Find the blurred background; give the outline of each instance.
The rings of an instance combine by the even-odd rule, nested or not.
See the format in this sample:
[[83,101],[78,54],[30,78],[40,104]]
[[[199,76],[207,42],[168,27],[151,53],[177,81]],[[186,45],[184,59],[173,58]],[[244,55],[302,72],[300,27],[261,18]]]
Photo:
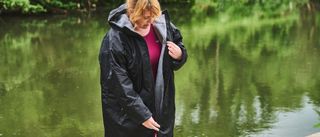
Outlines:
[[[184,42],[189,54],[188,62],[180,70],[175,73],[176,89],[176,118],[175,137],[302,137],[313,133],[320,132],[320,33],[320,0],[164,0],[160,0],[163,9],[168,9],[174,23],[182,32]],[[100,94],[98,53],[102,39],[109,28],[107,18],[109,11],[125,1],[107,0],[0,0],[0,137],[103,137],[103,129]]]

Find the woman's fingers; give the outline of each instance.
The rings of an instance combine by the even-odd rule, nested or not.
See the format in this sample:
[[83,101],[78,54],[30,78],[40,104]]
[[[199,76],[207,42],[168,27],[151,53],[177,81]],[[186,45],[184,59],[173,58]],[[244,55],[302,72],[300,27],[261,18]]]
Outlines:
[[154,125],[152,125],[152,129],[156,131],[159,131],[159,128]]
[[169,50],[169,55],[176,56],[176,54],[174,52],[170,51]]
[[177,50],[175,47],[176,46],[171,43],[166,44],[168,45],[168,50],[174,53],[178,51]]
[[169,55],[173,56],[171,57],[176,57],[178,53],[172,50],[170,51],[169,49]]
[[151,121],[150,124],[150,128],[155,130],[158,131],[159,131],[160,126],[157,122],[153,121]]
[[169,51],[169,55],[174,58],[176,58],[176,56],[173,52]]
[[167,41],[167,44],[175,45],[175,43],[171,41]]
[[167,45],[169,50],[175,53],[180,52],[181,52],[181,51],[180,47],[176,45],[176,44],[170,41],[167,41]]
[[159,128],[158,128],[152,124],[151,123],[148,127],[149,129],[153,129],[154,130],[159,131]]
[[167,41],[167,45],[173,49],[173,50],[177,50],[180,49],[176,44],[170,41]]
[[160,126],[157,122],[156,123],[152,117],[150,118],[146,121],[143,123],[143,127],[144,126],[147,128],[152,129],[158,131],[159,131]]
[[167,41],[168,50],[170,50],[168,52],[171,57],[175,59],[180,60],[182,55],[182,52],[179,46],[178,46],[174,43],[170,41]]
[[153,124],[155,127],[160,128],[160,125],[158,123],[154,121]]
[[160,128],[160,125],[155,121],[154,121],[153,117],[150,122],[152,125],[153,126],[157,128]]

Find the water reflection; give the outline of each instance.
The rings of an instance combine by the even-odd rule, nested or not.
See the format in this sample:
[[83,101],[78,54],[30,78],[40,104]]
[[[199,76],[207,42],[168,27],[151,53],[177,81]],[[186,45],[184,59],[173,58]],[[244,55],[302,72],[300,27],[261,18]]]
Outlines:
[[4,117],[0,121],[0,132],[5,136],[63,136],[67,137],[74,136],[102,136],[102,125],[100,109],[100,99],[97,61],[97,51],[105,31],[105,24],[102,23],[103,19],[93,19],[96,21],[74,17],[53,17],[51,18],[26,18],[22,19],[10,18],[6,19],[7,23],[0,25],[5,29],[1,31],[1,63],[0,80],[6,92],[2,92],[0,109],[6,111],[1,111],[0,115]]
[[[213,32],[208,37],[199,39],[210,39],[210,44],[204,45],[192,42],[192,40],[197,41],[194,36],[203,30],[199,29],[191,33],[187,33],[187,38],[191,38],[190,57],[188,64],[182,71],[178,73],[177,79],[183,83],[189,83],[179,85],[177,108],[178,118],[176,135],[184,137],[187,136],[264,136],[266,131],[268,136],[304,136],[317,131],[313,126],[318,120],[318,114],[312,109],[319,109],[317,104],[307,103],[303,100],[311,100],[307,102],[313,102],[319,100],[319,96],[309,96],[318,92],[320,79],[318,72],[320,65],[317,60],[319,57],[319,41],[314,35],[320,35],[315,33],[313,28],[318,28],[319,22],[314,22],[314,20],[299,20],[293,22],[268,25],[256,28],[245,28],[241,27],[229,31],[227,35],[223,35]],[[293,120],[289,125],[284,124],[288,119],[282,116],[291,114],[299,116],[299,118],[304,117],[308,114],[309,118],[302,118],[303,120]],[[301,124],[307,126],[307,130],[300,128]],[[203,26],[204,30],[211,26]],[[310,24],[307,28],[304,23]],[[186,33],[191,30],[185,30]],[[311,31],[313,35],[309,35]]]
[[[320,15],[315,15],[299,19],[254,26],[234,26],[235,23],[212,26],[218,22],[212,19],[205,19],[200,24],[196,22],[186,23],[179,21],[177,25],[182,29],[185,44],[188,49],[190,56],[186,65],[176,73],[176,121],[175,136],[180,137],[199,136],[208,137],[259,136],[303,136],[318,131],[312,126],[319,122],[319,115],[320,97],[319,93],[320,87],[319,60],[320,54],[319,43],[319,31]],[[0,39],[0,75],[0,136],[17,136],[82,137],[103,136],[100,96],[99,75],[97,56],[101,40],[107,28],[105,18],[93,16],[89,18],[83,17],[59,17],[13,18],[4,18],[5,22],[1,22]],[[224,25],[226,28],[218,28]]]

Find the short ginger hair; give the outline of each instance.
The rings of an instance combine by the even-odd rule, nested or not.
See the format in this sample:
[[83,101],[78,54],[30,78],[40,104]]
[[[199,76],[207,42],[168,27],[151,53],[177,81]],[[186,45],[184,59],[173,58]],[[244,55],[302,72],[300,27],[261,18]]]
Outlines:
[[127,13],[131,22],[134,24],[140,19],[143,18],[143,13],[146,11],[150,11],[151,13],[151,17],[153,20],[157,18],[161,15],[161,8],[159,3],[158,0],[128,0],[126,1],[127,5]]

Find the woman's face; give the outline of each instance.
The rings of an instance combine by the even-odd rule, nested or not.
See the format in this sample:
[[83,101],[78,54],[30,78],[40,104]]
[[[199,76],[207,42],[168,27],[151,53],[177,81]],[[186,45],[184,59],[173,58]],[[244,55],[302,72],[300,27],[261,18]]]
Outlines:
[[151,16],[151,12],[149,11],[144,11],[142,15],[141,14],[141,18],[137,21],[135,25],[136,25],[137,28],[144,29],[148,28],[150,24],[154,21],[153,17]]

